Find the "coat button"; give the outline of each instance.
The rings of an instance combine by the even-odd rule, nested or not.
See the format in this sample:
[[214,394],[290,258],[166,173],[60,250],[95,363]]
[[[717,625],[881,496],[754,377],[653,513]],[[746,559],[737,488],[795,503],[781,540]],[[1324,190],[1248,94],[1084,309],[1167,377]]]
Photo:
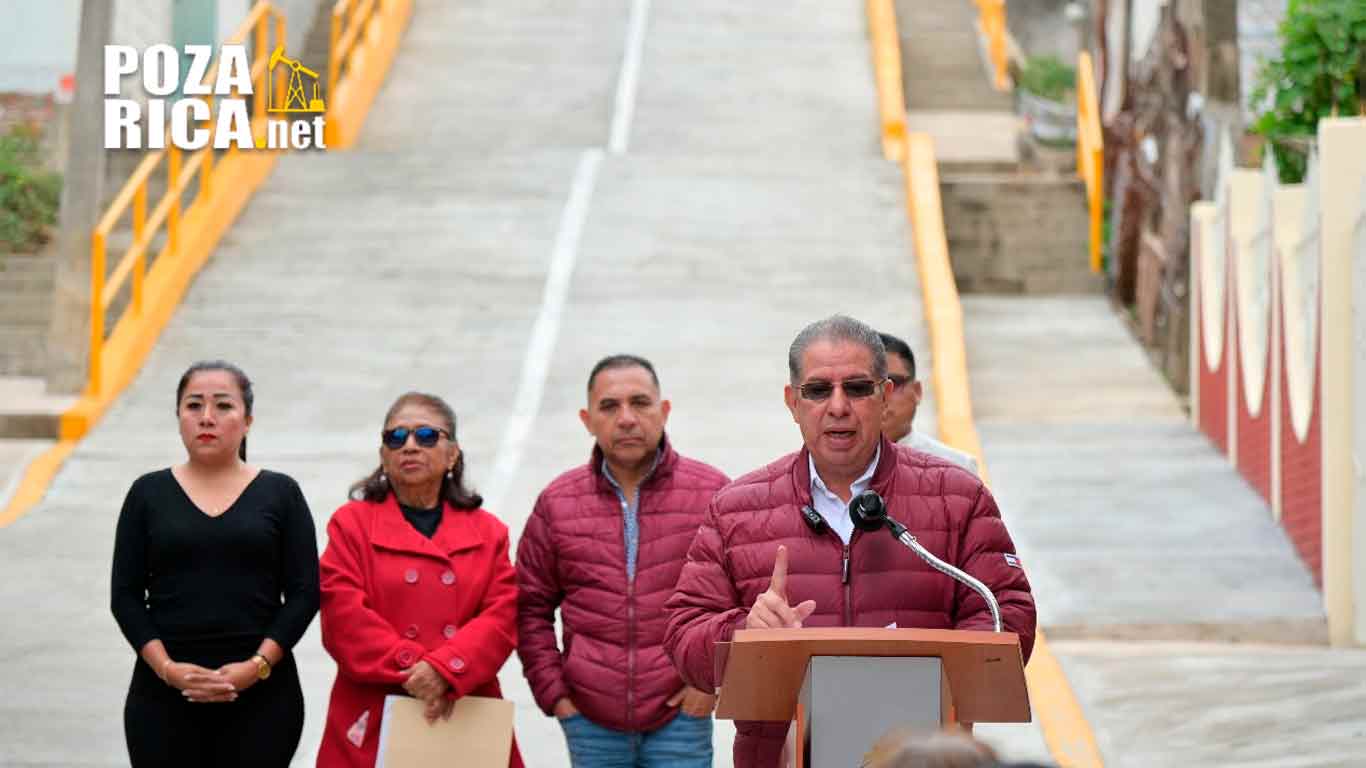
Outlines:
[[404,575],[404,580],[409,584],[416,584],[419,579],[419,575],[416,569],[409,568]]
[[419,628],[415,624],[407,627],[404,634],[407,638],[412,639],[417,639],[419,632]]
[[454,637],[456,633],[456,626],[449,624],[447,624],[442,631],[443,636],[448,640]]
[[452,658],[449,663],[450,668],[457,673],[463,673],[466,667],[465,661],[461,658],[457,656]]
[[440,577],[443,584],[447,586],[453,585],[456,580],[455,574],[450,570],[446,570]]
[[397,659],[400,665],[405,668],[411,666],[415,661],[413,652],[409,650],[403,650],[398,655]]

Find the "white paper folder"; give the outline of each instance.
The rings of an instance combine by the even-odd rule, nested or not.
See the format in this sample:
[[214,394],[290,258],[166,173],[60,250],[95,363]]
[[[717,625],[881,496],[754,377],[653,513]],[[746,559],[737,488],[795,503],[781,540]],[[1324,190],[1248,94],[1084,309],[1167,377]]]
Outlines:
[[376,768],[507,768],[511,751],[514,704],[507,700],[468,696],[457,699],[450,720],[439,720],[429,725],[424,716],[425,706],[420,700],[404,696],[386,696],[379,739]]

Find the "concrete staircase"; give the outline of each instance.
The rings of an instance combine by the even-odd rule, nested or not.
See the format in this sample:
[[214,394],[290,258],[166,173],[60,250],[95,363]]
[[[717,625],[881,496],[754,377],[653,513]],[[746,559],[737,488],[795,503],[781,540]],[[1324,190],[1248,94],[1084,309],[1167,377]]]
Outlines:
[[1067,152],[1021,155],[1025,128],[1013,109],[1013,95],[992,88],[975,25],[977,11],[971,0],[949,0],[933,3],[899,0],[897,8],[909,131],[927,133],[933,138],[939,169],[944,221],[952,265],[960,292],[1020,294],[1093,293],[1103,289],[1103,278],[1090,274],[1087,261],[1088,231],[1084,194]]
[[13,439],[29,440],[36,439],[53,439],[58,435],[60,415],[75,403],[76,396],[51,395],[46,392],[45,380],[41,377],[23,376],[0,376],[0,442]]
[[971,110],[975,111],[1012,110],[1013,102],[1010,94],[997,91],[991,84],[978,41],[975,24],[977,10],[971,0],[940,0],[936,2],[921,0],[897,0],[895,4],[901,48],[903,81],[906,92],[906,106],[909,111]]

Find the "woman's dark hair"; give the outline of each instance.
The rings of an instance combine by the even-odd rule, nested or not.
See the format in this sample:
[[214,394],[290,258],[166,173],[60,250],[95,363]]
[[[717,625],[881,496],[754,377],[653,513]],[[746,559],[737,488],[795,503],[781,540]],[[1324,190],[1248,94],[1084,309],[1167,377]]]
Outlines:
[[[463,486],[464,451],[461,451],[451,471],[443,476],[439,497],[458,509],[478,509],[483,503],[482,496]],[[456,435],[456,416],[451,407],[439,396],[420,392],[407,392],[399,397],[387,411],[384,421],[385,427],[401,408],[410,404],[418,404],[435,410],[441,417],[452,442],[458,446]],[[381,465],[366,477],[352,485],[349,491],[349,498],[371,502],[383,501],[393,489]]]
[[[245,416],[249,418],[252,414],[254,395],[251,381],[241,368],[231,363],[223,360],[208,360],[194,363],[184,372],[179,381],[176,393],[176,409],[178,414],[181,399],[193,375],[201,372],[214,371],[223,371],[232,375],[238,385],[244,405]],[[247,455],[247,442],[245,434],[239,446],[238,455],[245,462]]]

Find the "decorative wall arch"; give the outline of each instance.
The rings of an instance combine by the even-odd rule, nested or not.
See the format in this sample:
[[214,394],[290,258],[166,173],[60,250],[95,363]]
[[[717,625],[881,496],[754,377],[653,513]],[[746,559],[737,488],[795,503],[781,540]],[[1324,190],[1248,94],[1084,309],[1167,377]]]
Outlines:
[[1233,150],[1229,134],[1221,135],[1215,193],[1215,219],[1203,238],[1200,265],[1200,324],[1208,371],[1217,372],[1222,364],[1226,318],[1225,303],[1227,288],[1227,257],[1230,221],[1231,185],[1233,167]]
[[1250,237],[1237,236],[1234,260],[1236,300],[1237,328],[1242,388],[1248,414],[1256,418],[1263,410],[1269,380],[1271,303],[1273,274],[1271,268],[1274,244],[1274,220],[1273,201],[1278,181],[1272,153],[1267,151]]
[[1286,397],[1289,406],[1291,433],[1302,444],[1307,438],[1313,413],[1318,353],[1321,292],[1320,215],[1317,159],[1311,156],[1304,186],[1304,196],[1300,230],[1278,239],[1282,285],[1281,296],[1282,321],[1284,330]]

